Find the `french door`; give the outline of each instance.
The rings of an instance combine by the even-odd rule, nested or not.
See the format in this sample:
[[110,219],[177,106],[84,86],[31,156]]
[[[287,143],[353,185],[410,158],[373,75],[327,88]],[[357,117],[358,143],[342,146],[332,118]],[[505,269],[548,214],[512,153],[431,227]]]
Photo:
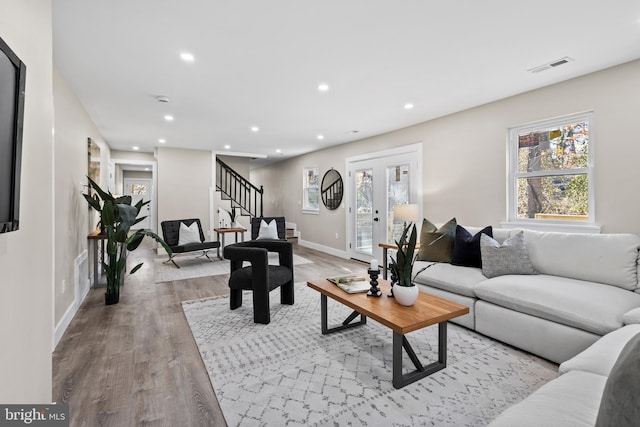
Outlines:
[[420,167],[422,158],[421,153],[412,152],[395,154],[391,152],[372,153],[367,158],[348,160],[347,167],[350,190],[349,195],[349,206],[347,214],[348,234],[349,232],[348,253],[351,258],[368,262],[372,259],[380,259],[382,252],[378,245],[380,243],[392,243],[400,237],[403,227],[403,223],[394,219],[394,205],[399,204],[416,203],[421,213],[421,174]]

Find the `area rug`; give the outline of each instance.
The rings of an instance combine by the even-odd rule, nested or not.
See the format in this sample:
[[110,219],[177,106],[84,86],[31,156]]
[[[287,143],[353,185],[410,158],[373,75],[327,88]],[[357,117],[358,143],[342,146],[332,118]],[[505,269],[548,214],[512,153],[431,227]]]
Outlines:
[[[156,283],[202,277],[219,275],[224,274],[229,274],[230,270],[230,264],[228,260],[219,260],[214,254],[210,254],[212,262],[205,258],[197,258],[198,254],[188,254],[186,255],[180,255],[175,258],[176,263],[182,268],[177,268],[171,263],[164,263],[167,259],[166,255],[156,258],[154,267]],[[293,261],[294,265],[304,264],[314,262],[303,257],[293,254]],[[278,264],[278,255],[275,253],[269,253],[269,264]]]
[[[251,294],[244,295],[244,306],[230,312],[228,298],[221,297],[183,303],[183,309],[229,426],[484,426],[504,410],[557,376],[558,366],[454,324],[448,324],[448,366],[443,370],[398,390],[392,387],[392,331],[372,320],[363,326],[324,336],[320,333],[320,294],[301,283],[296,283],[294,306],[280,305],[278,289],[272,292],[270,325],[253,324]],[[437,359],[437,327],[431,327],[406,335],[424,364]],[[339,324],[351,310],[329,299],[329,326]],[[413,367],[406,354],[402,365]]]

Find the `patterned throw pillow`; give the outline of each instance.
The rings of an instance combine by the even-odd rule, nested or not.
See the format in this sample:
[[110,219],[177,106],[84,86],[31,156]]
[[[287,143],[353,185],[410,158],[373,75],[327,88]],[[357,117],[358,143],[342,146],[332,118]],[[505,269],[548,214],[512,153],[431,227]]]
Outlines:
[[493,237],[492,230],[492,226],[488,226],[479,231],[477,234],[473,235],[463,227],[457,224],[454,246],[451,263],[453,265],[466,266],[479,268],[482,267],[482,263],[480,247],[480,243],[481,235],[484,234],[490,237]]
[[452,256],[454,244],[456,228],[456,218],[452,219],[439,228],[426,219],[423,220],[420,237],[420,247],[417,260],[423,261],[442,262],[450,263]]
[[484,234],[480,238],[480,244],[482,264],[482,273],[488,278],[504,275],[515,274],[528,275],[536,274],[529,257],[524,238],[524,233],[521,231],[505,240],[502,245],[492,238]]

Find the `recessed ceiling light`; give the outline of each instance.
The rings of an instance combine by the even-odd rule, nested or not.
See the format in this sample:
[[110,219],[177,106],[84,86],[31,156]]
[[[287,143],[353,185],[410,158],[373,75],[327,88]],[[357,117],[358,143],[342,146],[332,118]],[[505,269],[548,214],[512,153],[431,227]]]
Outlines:
[[281,149],[276,149],[276,153],[281,153],[282,152]]
[[148,167],[143,170],[148,171],[149,171],[149,168]]
[[409,110],[410,110],[414,108],[414,105],[411,103],[407,103],[404,105],[404,109]]
[[133,146],[132,149],[136,151],[140,149],[139,148],[138,146]]
[[164,118],[166,121],[173,121],[174,119],[175,118],[171,115],[165,115]]
[[257,132],[259,131],[259,127],[255,126],[252,126],[251,129],[252,132]]
[[317,137],[318,140],[322,140],[324,139],[324,135],[320,134],[318,134]]
[[325,92],[329,90],[329,85],[326,83],[320,83],[317,88],[319,92]]
[[161,138],[157,140],[159,141],[158,142],[162,144],[166,143],[166,139],[162,138]]
[[184,52],[180,54],[180,57],[183,61],[188,62],[193,62],[195,58],[193,54],[186,52]]
[[224,148],[228,150],[229,148],[230,150],[231,146],[227,144],[228,145],[224,145]]

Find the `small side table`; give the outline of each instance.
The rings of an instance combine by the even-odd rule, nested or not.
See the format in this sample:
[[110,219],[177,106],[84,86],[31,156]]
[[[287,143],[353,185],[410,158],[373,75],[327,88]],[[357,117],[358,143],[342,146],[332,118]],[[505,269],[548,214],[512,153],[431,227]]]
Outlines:
[[[379,247],[383,249],[383,265],[382,267],[383,277],[386,281],[388,274],[388,250],[390,249],[394,249],[394,250],[398,248],[397,245],[393,244],[385,243],[379,243]],[[420,249],[420,243],[416,243],[416,249]]]
[[241,241],[244,242],[244,233],[248,230],[242,227],[234,227],[230,228],[213,228],[216,233],[216,239],[222,243],[217,249],[217,255],[219,259],[223,259],[220,255],[220,247],[224,249],[225,243],[225,235],[228,233],[235,233],[235,242],[238,243],[238,232],[241,236]]
[[[102,272],[102,263],[104,260],[104,243],[107,238],[107,234],[100,234],[100,230],[96,229],[87,236],[89,243],[93,245],[93,288],[97,288],[100,287],[99,278]],[[100,244],[100,251],[98,248],[98,241]]]

